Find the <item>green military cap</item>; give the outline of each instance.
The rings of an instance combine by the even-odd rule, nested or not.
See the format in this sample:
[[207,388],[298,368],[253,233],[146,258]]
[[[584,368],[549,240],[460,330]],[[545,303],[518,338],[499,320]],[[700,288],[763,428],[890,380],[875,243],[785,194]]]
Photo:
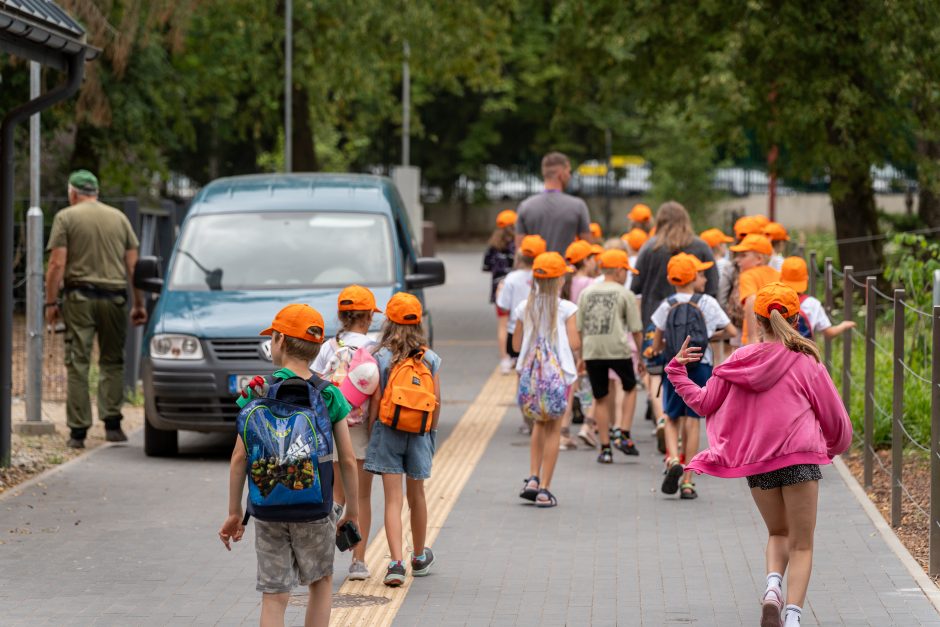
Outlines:
[[71,173],[68,181],[70,185],[80,192],[94,194],[98,192],[99,186],[97,177],[91,172],[84,169],[80,169]]

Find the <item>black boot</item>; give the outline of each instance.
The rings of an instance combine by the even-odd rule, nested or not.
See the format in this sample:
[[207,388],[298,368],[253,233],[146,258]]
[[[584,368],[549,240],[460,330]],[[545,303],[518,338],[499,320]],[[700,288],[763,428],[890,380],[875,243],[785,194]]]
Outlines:
[[87,429],[83,428],[70,428],[70,437],[67,443],[67,447],[75,449],[80,449],[85,448],[85,440]]
[[106,441],[111,442],[126,442],[128,439],[126,435],[121,428],[120,424],[122,419],[121,414],[115,417],[105,418],[103,421],[105,425],[106,437]]

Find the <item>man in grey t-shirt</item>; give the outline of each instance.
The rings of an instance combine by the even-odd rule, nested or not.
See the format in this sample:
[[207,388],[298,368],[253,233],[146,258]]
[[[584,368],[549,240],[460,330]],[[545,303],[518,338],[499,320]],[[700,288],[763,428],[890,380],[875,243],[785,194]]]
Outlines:
[[574,241],[577,236],[592,242],[589,213],[586,203],[581,199],[564,193],[564,189],[571,177],[571,167],[569,159],[563,153],[552,152],[545,155],[542,161],[542,172],[545,188],[543,192],[529,197],[520,204],[516,224],[517,248],[522,237],[529,235],[540,235],[546,242],[548,250],[564,254],[567,247]]

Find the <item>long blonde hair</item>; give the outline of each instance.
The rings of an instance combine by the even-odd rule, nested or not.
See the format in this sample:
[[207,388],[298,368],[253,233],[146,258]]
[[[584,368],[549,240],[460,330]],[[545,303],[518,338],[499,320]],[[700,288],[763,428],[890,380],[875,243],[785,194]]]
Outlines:
[[375,350],[379,348],[386,348],[391,351],[393,365],[409,357],[413,351],[427,345],[427,340],[424,333],[422,324],[402,325],[387,319],[382,328],[382,336]]
[[681,204],[675,201],[667,201],[661,205],[657,212],[656,219],[656,233],[653,248],[658,249],[664,247],[673,252],[680,252],[694,241],[695,236],[688,212]]
[[800,334],[795,327],[798,321],[799,314],[787,319],[777,310],[773,310],[769,319],[759,315],[756,316],[764,336],[770,336],[779,340],[791,351],[803,353],[814,358],[817,363],[821,362],[820,352],[816,344]]
[[528,298],[525,313],[525,322],[536,336],[541,333],[543,323],[547,322],[549,333],[549,342],[554,345],[557,338],[557,322],[559,294],[564,282],[564,277],[548,278],[533,277],[533,289]]

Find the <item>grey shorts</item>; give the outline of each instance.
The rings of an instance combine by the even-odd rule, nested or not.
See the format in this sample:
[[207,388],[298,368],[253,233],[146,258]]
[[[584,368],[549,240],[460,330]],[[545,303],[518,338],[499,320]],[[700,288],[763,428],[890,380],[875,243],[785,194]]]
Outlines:
[[336,536],[336,520],[332,514],[320,520],[309,522],[268,522],[255,519],[255,545],[257,556],[257,591],[276,594],[289,592],[297,585],[308,585],[332,574]]
[[378,421],[374,424],[368,447],[364,469],[375,474],[406,474],[410,479],[425,480],[431,477],[432,458],[436,448],[436,430],[432,430],[422,435],[413,434],[393,429]]

